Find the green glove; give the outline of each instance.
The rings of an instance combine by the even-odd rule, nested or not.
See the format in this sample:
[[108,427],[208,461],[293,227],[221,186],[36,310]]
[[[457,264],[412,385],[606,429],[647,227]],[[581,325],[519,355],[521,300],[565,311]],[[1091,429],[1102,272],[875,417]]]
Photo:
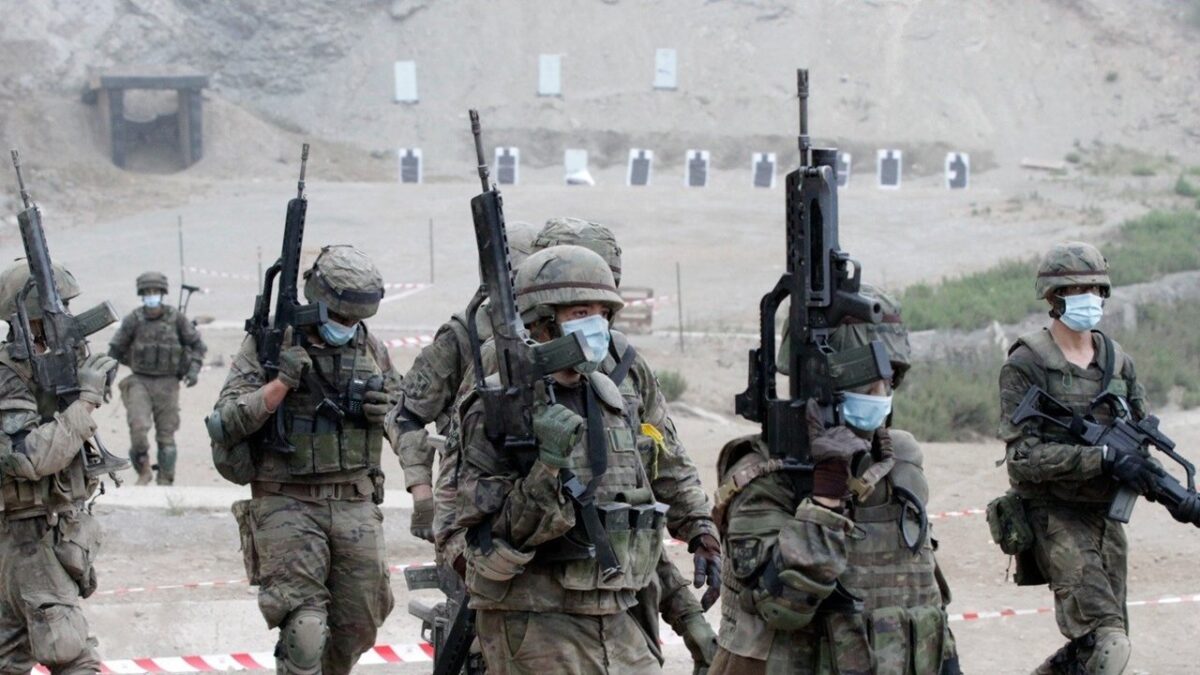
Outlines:
[[104,354],[92,354],[86,358],[77,369],[77,376],[80,389],[79,398],[98,407],[108,398],[111,375],[118,366],[118,361]]
[[300,385],[300,381],[306,369],[312,366],[311,358],[303,346],[293,345],[282,350],[280,354],[277,379],[293,390],[297,389]]
[[426,499],[414,500],[414,507],[410,522],[410,534],[430,542],[434,542],[433,524],[436,507],[434,499]]
[[693,614],[685,623],[682,635],[685,645],[691,654],[695,668],[702,671],[710,667],[717,650],[717,635],[702,614]]
[[585,421],[581,416],[558,403],[544,407],[535,413],[532,421],[534,434],[538,441],[540,460],[547,465],[559,468],[566,468],[570,466],[569,456],[582,437],[585,425]]
[[397,396],[386,391],[366,391],[363,398],[363,412],[369,424],[383,425],[387,415],[395,406],[398,400]]
[[193,362],[185,374],[183,379],[187,387],[194,387],[198,382],[198,375],[201,369],[201,364],[198,362]]

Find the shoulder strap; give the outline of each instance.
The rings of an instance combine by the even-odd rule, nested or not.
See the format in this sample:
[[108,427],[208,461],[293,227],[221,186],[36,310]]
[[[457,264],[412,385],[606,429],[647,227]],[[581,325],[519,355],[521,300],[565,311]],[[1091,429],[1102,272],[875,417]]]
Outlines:
[[733,499],[755,480],[780,470],[784,468],[784,460],[775,458],[769,459],[756,455],[746,455],[755,459],[750,464],[730,473],[720,485],[716,493],[712,516],[719,531],[724,534],[726,523],[727,510]]
[[1097,330],[1092,332],[1098,333],[1101,337],[1103,342],[1105,353],[1105,359],[1102,383],[1101,386],[1101,392],[1106,392],[1114,376],[1116,358],[1114,341],[1103,332]]
[[613,371],[609,374],[609,378],[619,387],[627,376],[635,361],[637,356],[636,350],[631,343],[627,347]]

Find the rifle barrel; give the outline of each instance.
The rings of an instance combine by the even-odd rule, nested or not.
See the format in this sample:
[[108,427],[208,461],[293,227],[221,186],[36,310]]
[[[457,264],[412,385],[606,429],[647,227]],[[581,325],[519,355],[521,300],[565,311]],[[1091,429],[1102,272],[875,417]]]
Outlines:
[[808,129],[808,98],[809,92],[808,69],[797,69],[797,87],[799,102],[799,132],[798,143],[802,166],[807,166],[809,162],[809,151],[811,144]]
[[31,201],[30,196],[25,187],[19,161],[19,152],[15,149],[11,149],[11,156],[16,173],[19,187],[19,192],[24,204],[24,208],[27,209],[31,207]]
[[303,198],[305,186],[306,164],[308,159],[309,151],[309,144],[305,142],[302,146],[302,153],[300,175],[298,183],[298,191],[297,198]]
[[483,192],[488,192],[490,188],[488,180],[489,170],[484,157],[481,135],[481,129],[478,111],[472,108],[469,112],[472,133],[474,138],[474,142],[477,155],[477,168],[481,183]]

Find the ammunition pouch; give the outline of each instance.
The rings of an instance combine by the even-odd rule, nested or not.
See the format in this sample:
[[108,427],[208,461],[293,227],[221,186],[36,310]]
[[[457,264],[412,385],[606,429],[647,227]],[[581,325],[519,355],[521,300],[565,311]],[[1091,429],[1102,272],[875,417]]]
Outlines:
[[472,547],[467,551],[466,584],[470,594],[495,602],[502,601],[507,594],[513,578],[522,573],[535,556],[534,552],[522,553],[503,540],[492,538],[490,550],[485,554],[480,548]]
[[869,626],[871,647],[876,659],[879,674],[940,673],[943,658],[946,634],[946,614],[939,606],[919,606],[910,608],[898,607],[888,607],[870,612]]
[[244,441],[227,447],[224,443],[214,441],[211,445],[212,460],[215,468],[222,477],[231,482],[238,485],[247,485],[255,476],[255,469],[250,444]]
[[67,468],[55,474],[44,477],[36,481],[29,481],[6,475],[0,479],[0,494],[4,503],[3,518],[8,521],[57,513],[75,509],[77,505],[90,497],[90,491],[81,456],[77,457]]
[[294,476],[301,476],[357,470],[380,466],[384,430],[379,425],[342,424],[325,415],[317,414],[312,416],[293,415],[288,426],[291,431],[287,440],[296,450],[287,457],[288,472]]
[[129,364],[132,371],[137,374],[151,376],[170,376],[179,377],[181,368],[185,373],[189,365],[185,359],[185,349],[179,341],[174,310],[167,309],[160,317],[152,320],[146,319],[141,320],[129,352]]
[[257,553],[255,546],[255,525],[252,512],[253,502],[249,500],[239,500],[232,504],[231,509],[238,527],[241,549],[245,571],[250,585],[257,585],[259,581],[259,567]]
[[70,577],[78,585],[81,598],[87,598],[97,589],[97,582],[94,562],[100,548],[101,534],[100,527],[91,515],[83,511],[76,511],[62,514],[55,528],[53,551],[60,564]]
[[1023,499],[1012,491],[991,501],[987,506],[986,515],[993,541],[1008,555],[1017,555],[1027,551],[1034,545],[1034,533],[1028,517]]
[[791,631],[802,629],[810,623],[818,612],[846,614],[861,611],[861,602],[836,581],[826,584],[815,581],[795,570],[787,569],[780,571],[776,560],[772,558],[762,570],[755,589],[751,592],[755,611],[772,630]]
[[[667,509],[666,504],[654,503],[638,505],[613,502],[595,505],[601,524],[621,570],[607,579],[603,578],[600,562],[591,545],[592,554],[588,556],[556,560],[557,581],[566,589],[579,591],[606,590],[612,591],[627,590],[637,591],[649,584],[655,573],[661,552]],[[576,527],[564,538],[581,543],[589,540],[578,517]],[[539,553],[539,559],[553,560],[554,552],[561,552],[562,544],[557,540],[546,545],[549,549],[546,554]]]

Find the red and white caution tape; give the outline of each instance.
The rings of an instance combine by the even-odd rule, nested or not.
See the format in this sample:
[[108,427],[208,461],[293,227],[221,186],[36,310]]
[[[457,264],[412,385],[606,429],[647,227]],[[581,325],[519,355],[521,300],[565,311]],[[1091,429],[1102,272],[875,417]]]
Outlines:
[[631,300],[625,303],[625,307],[646,306],[650,306],[652,307],[660,304],[664,304],[670,301],[670,296],[665,295],[656,297]]
[[936,520],[959,517],[963,517],[977,515],[982,515],[986,513],[986,509],[972,508],[962,510],[938,512],[928,514],[928,520]]
[[384,345],[388,348],[420,348],[432,343],[434,339],[435,335],[421,335],[410,337],[396,338],[384,341]]
[[432,284],[424,283],[385,283],[383,287],[387,290],[422,290],[430,287]]
[[[973,621],[1053,613],[1055,609],[1048,607],[1027,609],[1006,609],[995,611],[985,611],[967,612],[949,615],[947,620],[954,622]],[[1191,595],[1168,596],[1155,599],[1131,601],[1127,602],[1127,607],[1141,607],[1200,602],[1200,594],[1189,594]]]
[[257,276],[244,274],[240,274],[208,269],[204,268],[187,266],[184,270],[205,276],[236,280],[249,281],[257,283],[259,280]]

